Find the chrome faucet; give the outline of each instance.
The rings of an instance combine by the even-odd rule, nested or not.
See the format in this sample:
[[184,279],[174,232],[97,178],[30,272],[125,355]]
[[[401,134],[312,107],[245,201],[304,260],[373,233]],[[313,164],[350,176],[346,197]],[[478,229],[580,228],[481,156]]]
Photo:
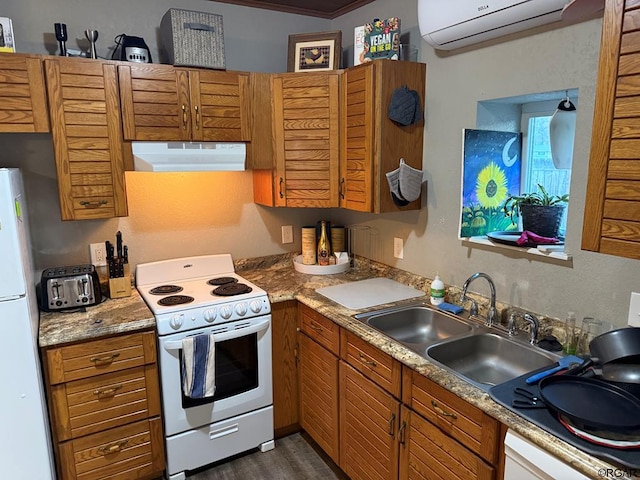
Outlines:
[[496,307],[496,291],[494,282],[488,274],[481,272],[477,272],[470,276],[463,285],[461,298],[461,302],[468,300],[472,301],[472,306],[470,310],[470,316],[478,316],[478,310],[477,303],[472,299],[468,299],[466,296],[469,285],[476,279],[481,277],[486,279],[490,287],[490,304],[486,319],[486,325],[490,327],[496,323],[496,318],[497,314]]
[[535,316],[529,313],[515,312],[509,316],[508,331],[509,335],[515,335],[517,332],[517,328],[515,322],[517,317],[521,318],[530,325],[530,337],[529,342],[531,345],[535,345],[537,341],[538,334],[540,322]]

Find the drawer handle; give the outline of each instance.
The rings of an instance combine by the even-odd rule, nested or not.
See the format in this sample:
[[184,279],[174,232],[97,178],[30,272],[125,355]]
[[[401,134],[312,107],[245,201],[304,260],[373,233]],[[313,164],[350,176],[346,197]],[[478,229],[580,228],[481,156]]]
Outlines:
[[182,118],[183,130],[186,130],[187,128],[187,110],[185,105],[183,104],[181,108],[182,110]]
[[388,424],[388,434],[392,437],[394,437],[395,431],[394,433],[394,428],[396,417],[395,413],[392,413]]
[[86,208],[98,208],[103,205],[106,205],[108,202],[105,200],[101,200],[99,201],[82,201],[81,200],[80,205]]
[[363,353],[359,352],[359,357],[361,362],[369,366],[373,367],[377,367],[377,363],[376,362],[372,360],[368,360],[366,356]]
[[108,445],[102,446],[98,448],[98,453],[104,456],[115,453],[119,452],[125,447],[128,442],[128,439],[119,442]]
[[116,392],[121,389],[124,385],[116,385],[110,388],[94,390],[93,394],[97,396],[100,398],[104,398],[111,397],[115,396]]
[[311,321],[310,324],[310,328],[319,333],[323,331],[323,328],[313,321]]
[[457,415],[453,413],[446,412],[441,408],[438,405],[434,400],[431,400],[431,403],[436,413],[441,416],[446,417],[450,417],[454,420],[457,420]]
[[115,359],[120,356],[120,353],[116,352],[117,353],[113,353],[101,356],[93,357],[89,358],[91,359],[89,360],[97,365],[103,365],[112,363],[114,359]]

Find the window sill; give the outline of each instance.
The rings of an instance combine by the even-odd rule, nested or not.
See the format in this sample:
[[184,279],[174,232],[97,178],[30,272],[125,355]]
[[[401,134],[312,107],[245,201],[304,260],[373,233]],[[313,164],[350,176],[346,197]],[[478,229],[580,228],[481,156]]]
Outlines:
[[514,246],[492,242],[485,236],[476,236],[464,238],[462,240],[469,243],[492,247],[494,249],[513,252],[519,252],[524,257],[541,257],[563,262],[572,262],[572,255],[569,253],[564,251],[565,246],[563,245],[554,246],[550,245],[535,247],[522,247]]

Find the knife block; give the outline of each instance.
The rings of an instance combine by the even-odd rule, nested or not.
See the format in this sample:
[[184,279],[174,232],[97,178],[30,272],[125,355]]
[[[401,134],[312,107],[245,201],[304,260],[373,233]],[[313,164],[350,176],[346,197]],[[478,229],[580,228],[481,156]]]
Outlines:
[[130,269],[129,264],[124,264],[124,276],[119,278],[109,278],[109,295],[110,299],[127,297],[131,296],[131,286]]

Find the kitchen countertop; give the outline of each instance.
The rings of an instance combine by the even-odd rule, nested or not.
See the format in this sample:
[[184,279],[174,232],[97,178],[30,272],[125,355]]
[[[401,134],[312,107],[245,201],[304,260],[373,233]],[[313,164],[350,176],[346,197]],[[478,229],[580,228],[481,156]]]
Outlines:
[[[606,468],[612,476],[618,472],[626,478],[640,478],[636,472],[621,470],[568,444],[498,404],[490,398],[489,394],[457,377],[395,341],[369,327],[365,323],[355,319],[353,315],[361,312],[348,309],[315,292],[317,288],[363,279],[350,273],[330,275],[312,275],[295,272],[292,262],[293,256],[286,255],[278,257],[268,257],[236,261],[236,272],[266,290],[272,303],[295,299],[312,308],[380,349],[399,361],[447,389],[485,412],[582,473],[594,479],[606,478]],[[386,277],[427,292],[430,284],[430,280],[395,268],[372,262],[370,277]],[[392,304],[399,305],[415,303],[418,298]],[[375,310],[389,305],[379,305],[370,310]]]
[[57,312],[40,312],[39,340],[40,347],[52,347],[64,344],[152,328],[155,328],[155,318],[136,290],[132,288],[132,296],[115,299],[107,299],[100,304],[82,309]]
[[[548,433],[493,401],[487,393],[452,374],[353,317],[355,313],[362,312],[348,309],[315,292],[318,288],[375,277],[386,277],[428,293],[431,280],[388,266],[372,261],[370,273],[356,275],[350,272],[331,275],[317,275],[298,273],[293,267],[295,253],[235,261],[235,272],[267,291],[271,303],[293,300],[300,301],[390,355],[394,358],[432,380],[488,414],[589,477],[595,479],[606,477],[603,468],[613,472],[622,472],[625,478],[640,478],[631,472],[622,471],[608,463],[592,456]],[[41,313],[39,339],[42,348],[156,327],[153,315],[134,288],[131,296],[113,300],[108,299],[99,305],[90,307],[83,311]],[[392,305],[413,304],[419,298],[377,306],[373,310]]]

